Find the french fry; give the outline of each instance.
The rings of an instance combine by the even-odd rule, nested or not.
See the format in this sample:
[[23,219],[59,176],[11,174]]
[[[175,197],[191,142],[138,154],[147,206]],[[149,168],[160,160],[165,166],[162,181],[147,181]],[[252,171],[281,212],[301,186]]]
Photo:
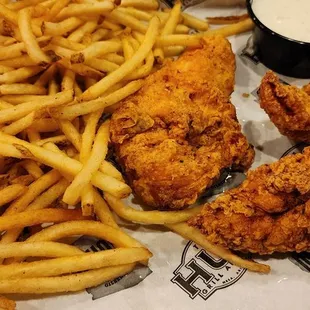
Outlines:
[[98,21],[98,17],[97,19],[87,22],[83,25],[81,26],[73,32],[68,36],[68,40],[79,43],[80,42],[82,41],[85,36],[86,35],[91,33],[96,29]]
[[163,224],[178,223],[186,221],[200,212],[202,208],[201,206],[179,211],[140,211],[125,205],[122,201],[106,193],[105,193],[104,197],[107,202],[117,215],[124,219],[139,223],[148,224],[150,225],[155,224]]
[[42,119],[35,120],[30,126],[30,128],[35,128],[38,132],[43,133],[50,132],[54,132],[58,130],[59,129],[59,125],[58,124],[54,119],[50,118],[40,118]]
[[13,105],[9,103],[2,100],[0,100],[0,108],[1,110],[13,107]]
[[105,54],[110,53],[117,52],[121,50],[121,43],[112,41],[103,41],[101,42],[95,42],[93,43],[85,49],[78,53],[72,55],[71,58],[71,62],[74,63],[82,63],[91,59],[95,57],[99,57]]
[[130,60],[133,56],[135,52],[134,49],[130,43],[127,37],[125,35],[122,39],[122,43],[123,53],[126,61]]
[[102,58],[114,63],[119,64],[117,65],[121,65],[125,62],[125,58],[122,56],[115,53],[108,53],[110,54],[103,55]]
[[242,14],[244,15],[236,16],[231,16],[213,17],[208,17],[207,19],[209,24],[220,25],[233,24],[244,20],[248,18],[249,17],[248,14]]
[[[76,256],[62,257],[46,260],[20,264],[16,264],[5,266],[0,266],[0,279],[5,280],[3,279],[18,278],[20,279],[25,278],[34,278],[42,276],[53,276],[101,268],[104,267],[121,265],[133,263],[143,260],[149,259],[152,255],[146,248],[119,248],[118,249],[114,249],[91,253],[80,254]],[[69,210],[53,210],[56,211],[71,211]]]
[[1,75],[0,76],[0,84],[10,84],[24,81],[24,80],[35,75],[43,70],[43,68],[38,66],[33,66],[31,67],[25,67],[21,68],[11,71],[5,73]]
[[[181,12],[181,2],[177,1],[174,6],[170,12],[168,19],[161,32],[161,36],[164,36],[172,34],[175,32],[180,16]],[[157,47],[154,51],[154,56],[155,58],[157,63],[162,64],[164,59],[164,50],[159,47]]]
[[79,16],[104,15],[110,12],[114,9],[114,5],[113,3],[108,1],[103,1],[105,2],[93,2],[91,5],[86,3],[78,4],[71,4],[63,9],[58,15],[57,18],[60,20],[73,16]]
[[12,10],[11,10],[4,5],[0,3],[0,16],[4,18],[15,25],[17,25],[17,21],[18,17],[16,12]]
[[146,21],[150,21],[152,19],[153,15],[146,11],[140,10],[133,7],[122,7],[122,6],[118,8],[118,11],[125,13],[127,13],[140,20]]
[[49,21],[54,19],[61,11],[64,8],[72,1],[70,0],[59,0],[55,2],[49,11],[47,15],[46,13],[45,20]]
[[46,94],[46,90],[44,87],[30,84],[18,83],[16,84],[8,84],[0,85],[0,95],[24,94],[31,95],[44,95]]
[[191,28],[201,31],[207,31],[209,28],[208,22],[204,20],[202,20],[191,15],[186,13],[182,13],[183,21],[184,25],[188,26]]
[[98,29],[94,32],[91,35],[91,42],[96,42],[102,40],[106,38],[109,32],[107,29],[100,28]]
[[31,160],[24,160],[21,165],[28,173],[28,174],[32,176],[36,179],[38,179],[44,175],[42,174],[44,174],[42,170],[37,163]]
[[94,202],[93,187],[91,183],[89,183],[85,185],[81,192],[81,204],[82,212],[83,216],[90,216],[94,214]]
[[27,239],[26,242],[52,241],[56,241],[68,237],[76,235],[82,235],[86,234],[89,236],[95,237],[102,240],[105,240],[111,243],[116,247],[130,247],[128,248],[137,247],[144,247],[140,242],[125,233],[121,230],[99,222],[86,220],[82,221],[76,221],[66,222],[51,226],[46,228],[32,236]]
[[57,135],[55,136],[43,139],[39,139],[34,142],[35,141],[31,142],[39,146],[42,146],[47,143],[52,143],[64,145],[69,144],[68,138],[64,135]]
[[82,255],[85,253],[76,247],[66,244],[48,241],[49,242],[38,242],[32,243],[18,242],[5,245],[0,245],[0,258],[21,257],[66,257],[71,256]]
[[6,66],[7,65],[0,64],[0,74],[1,74],[14,70],[14,67]]
[[90,287],[95,287],[105,282],[126,274],[134,270],[135,264],[129,264],[127,265],[123,265],[112,267],[108,267],[65,276],[55,277],[45,277],[25,279],[12,279],[0,281],[0,293],[26,293],[37,294],[50,293],[71,292],[80,291]]
[[185,238],[193,241],[204,248],[204,249],[217,256],[224,259],[233,264],[242,268],[245,268],[251,271],[263,273],[269,273],[271,268],[267,265],[261,264],[251,261],[245,260],[239,257],[228,250],[222,247],[217,245],[211,244],[201,232],[195,228],[191,227],[186,223],[179,223],[175,224],[166,225],[168,228]]
[[108,151],[109,129],[109,122],[106,122],[101,125],[95,138],[93,148],[90,154],[89,158],[85,163],[83,168],[75,177],[73,181],[66,191],[64,195],[63,200],[65,203],[75,205],[77,202],[79,197],[82,190],[91,180],[93,174],[98,170]]
[[111,163],[107,161],[103,161],[101,165],[100,166],[99,170],[104,173],[120,181],[124,182],[124,180],[120,171],[117,170]]
[[42,99],[47,99],[47,96],[37,95],[5,95],[0,98],[4,101],[9,103],[13,105],[18,105],[18,104],[32,101],[36,101]]
[[67,120],[63,120],[59,121],[59,126],[62,132],[63,132],[65,136],[72,144],[77,150],[80,150],[81,148],[81,137],[79,133],[71,122]]
[[[4,142],[8,142],[12,143],[16,147],[23,151],[17,155],[24,157],[23,153],[24,154],[30,154],[34,157],[40,162],[45,164],[48,166],[58,169],[60,172],[72,175],[77,175],[83,166],[79,161],[75,160],[64,155],[59,153],[55,153],[27,142],[11,136],[6,135],[0,132],[0,141]],[[110,193],[115,196],[120,198],[125,197],[130,194],[131,190],[129,186],[115,179],[100,172],[96,172],[92,177],[92,184],[106,192]],[[2,151],[0,148],[0,155],[2,155]]]
[[80,210],[74,210],[52,209],[47,209],[43,210],[25,211],[17,214],[9,215],[3,215],[0,219],[0,230],[3,231],[31,226],[44,223],[51,222],[56,223],[69,221],[82,220],[83,218]]
[[104,72],[108,72],[109,73],[114,71],[119,68],[119,65],[104,59],[95,58],[91,58],[84,63],[94,69]]
[[[38,64],[29,57],[31,56],[25,55],[14,58],[12,58],[0,61],[0,64],[13,68],[17,68],[31,66],[35,66]],[[13,70],[8,70],[11,71]]]
[[113,22],[106,19],[101,23],[101,27],[103,27],[109,29],[113,31],[122,31],[122,27],[119,25]]
[[175,32],[177,34],[188,34],[190,30],[190,28],[184,25],[180,24],[179,23],[176,27]]
[[151,0],[147,1],[141,0],[121,0],[121,2],[120,6],[128,7],[132,7],[143,10],[157,10],[159,6],[159,4],[157,0]]
[[35,112],[32,112],[27,115],[21,118],[14,122],[13,122],[9,125],[2,127],[1,131],[7,134],[11,135],[15,135],[30,127],[33,123],[35,118]]
[[27,192],[27,187],[21,185],[15,184],[17,185],[11,185],[0,190],[0,207],[1,207],[25,194],[26,190]]
[[43,209],[48,207],[55,201],[62,196],[66,189],[69,185],[69,183],[66,179],[62,179],[57,182],[57,183],[53,185],[34,200],[27,208],[27,210],[36,210]]
[[[91,101],[85,102],[80,103],[69,106],[63,108],[51,110],[52,115],[56,118],[63,119],[67,119],[71,120],[81,115],[84,115],[101,110],[122,100],[128,96],[136,92],[143,86],[144,82],[143,80],[136,80],[126,85],[126,86],[106,97],[96,99]],[[0,120],[1,118],[1,110],[0,112]]]
[[155,16],[150,22],[148,30],[145,36],[145,39],[136,53],[130,60],[126,62],[118,69],[111,73],[106,77],[93,86],[86,90],[80,98],[82,101],[86,101],[91,100],[103,94],[107,90],[115,84],[119,82],[126,76],[135,70],[138,65],[144,60],[153,47],[159,30],[159,19]]
[[41,75],[34,84],[35,86],[39,86],[44,87],[48,84],[50,80],[52,80],[57,71],[57,68],[55,64],[53,64],[46,70]]
[[72,31],[78,27],[84,22],[80,19],[76,17],[70,17],[58,23],[48,22],[43,22],[42,27],[42,33],[45,35],[57,36],[61,36],[67,33]]
[[96,215],[102,223],[115,228],[119,228],[112,213],[109,208],[109,207],[105,201],[96,189],[92,188],[92,194],[94,198],[94,210]]
[[151,72],[152,71],[155,59],[153,52],[150,52],[147,57],[146,60],[145,64],[139,68],[136,72],[132,73],[128,76],[127,75],[126,80],[132,80],[144,78],[148,76]]
[[[30,143],[36,143],[36,142],[41,140],[41,138],[40,134],[36,129],[32,128],[28,128],[26,131],[27,133],[28,139]],[[31,158],[31,155],[26,153],[28,152],[26,151],[24,155],[25,157],[26,155],[26,159],[29,155]],[[24,151],[23,149],[22,152]]]
[[21,176],[20,176],[10,181],[10,184],[26,186],[29,186],[34,180],[34,178],[30,175],[23,175]]
[[66,69],[64,73],[63,78],[61,84],[61,90],[64,91],[73,90],[75,81],[75,73],[69,69]]
[[19,119],[36,110],[58,106],[72,101],[73,97],[73,91],[65,91],[54,96],[49,96],[45,99],[40,100],[31,102],[26,102],[15,107],[0,111],[0,123],[4,123],[9,121],[13,121]]
[[28,54],[31,58],[33,60],[39,64],[40,65],[45,65],[50,62],[50,60],[48,56],[41,50],[34,34],[32,31],[31,24],[31,11],[26,8],[19,11],[18,16],[18,24],[21,34],[21,36]]
[[202,46],[202,34],[190,35],[174,34],[170,34],[172,35],[167,35],[159,37],[156,42],[156,46],[159,47],[177,46],[198,47]]
[[132,29],[140,32],[144,34],[145,34],[147,30],[147,26],[131,15],[127,14],[122,12],[117,9],[116,9],[108,15],[108,18],[117,23],[123,25]]
[[59,46],[62,47],[66,48],[73,51],[80,51],[86,48],[86,46],[80,43],[72,41],[67,38],[61,37],[62,36],[57,36],[52,39],[51,43]]
[[79,75],[84,76],[82,77],[87,77],[95,79],[100,79],[104,77],[106,75],[105,74],[93,68],[82,63],[78,63],[72,64],[71,63],[68,59],[62,59],[57,63],[65,68],[70,70]]

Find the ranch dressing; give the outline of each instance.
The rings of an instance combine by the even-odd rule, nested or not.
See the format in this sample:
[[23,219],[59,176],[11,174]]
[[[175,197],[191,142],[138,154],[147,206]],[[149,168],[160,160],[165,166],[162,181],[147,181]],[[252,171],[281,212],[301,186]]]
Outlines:
[[253,0],[252,5],[253,12],[260,21],[260,22],[273,31],[286,37],[296,40],[310,43],[310,0]]

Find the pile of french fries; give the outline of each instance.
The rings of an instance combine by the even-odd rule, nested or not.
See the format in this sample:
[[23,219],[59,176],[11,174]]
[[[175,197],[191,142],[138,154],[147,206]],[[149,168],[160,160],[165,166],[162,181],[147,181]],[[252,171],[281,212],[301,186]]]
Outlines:
[[[121,173],[107,160],[109,137],[109,120],[101,115],[112,113],[121,103],[123,99],[139,90],[143,84],[143,79],[163,64],[166,58],[177,56],[187,47],[200,47],[202,37],[217,34],[227,36],[250,30],[253,25],[249,19],[211,31],[207,22],[183,13],[179,2],[170,10],[160,10],[157,0],[122,0],[119,4],[113,1],[79,0],[27,0],[15,2],[8,2],[1,0],[0,5],[0,209],[0,231],[2,235],[0,243],[0,293],[30,293],[35,294],[77,291],[94,286],[128,273],[140,262],[146,264],[152,254],[142,244],[122,231],[115,220],[113,212],[121,217],[138,223],[163,225],[189,239],[193,240],[215,254],[237,265],[261,272],[269,272],[268,266],[243,260],[226,250],[208,243],[199,232],[185,224],[188,219],[199,212],[201,207],[176,212],[140,211],[125,206],[121,199],[131,194],[131,189],[124,181]],[[94,253],[85,253],[76,247],[62,242],[65,237],[87,235],[106,240],[113,244],[115,249]],[[27,226],[28,235],[23,234]]]

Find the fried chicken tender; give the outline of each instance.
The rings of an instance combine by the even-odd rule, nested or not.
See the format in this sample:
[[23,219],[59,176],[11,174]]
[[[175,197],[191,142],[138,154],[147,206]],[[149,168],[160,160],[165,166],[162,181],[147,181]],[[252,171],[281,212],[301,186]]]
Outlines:
[[222,37],[207,38],[202,48],[187,51],[176,61],[167,63],[162,69],[147,78],[144,86],[140,91],[126,99],[120,108],[113,114],[111,122],[111,140],[115,148],[118,161],[122,166],[127,178],[135,193],[148,205],[160,209],[180,209],[194,203],[199,195],[207,188],[211,186],[220,175],[222,169],[229,167],[241,170],[247,170],[252,164],[254,152],[241,132],[240,126],[237,120],[235,108],[230,102],[228,97],[233,90],[234,83],[235,59],[228,41]]
[[221,195],[214,201],[205,205],[201,213],[189,221],[190,225],[200,229],[209,241],[233,250],[263,254],[270,254],[274,252],[297,252],[310,251],[310,146],[301,154],[290,155],[270,165],[264,165],[253,171],[249,172],[247,178],[242,185]]
[[261,106],[269,116],[271,120],[283,135],[284,135],[295,141],[300,141],[310,143],[310,84],[301,89],[294,86],[283,85],[279,80],[279,79],[273,72],[269,71],[263,79],[260,88],[260,104]]
[[16,308],[16,303],[12,300],[7,299],[6,297],[0,296],[0,310],[15,310]]

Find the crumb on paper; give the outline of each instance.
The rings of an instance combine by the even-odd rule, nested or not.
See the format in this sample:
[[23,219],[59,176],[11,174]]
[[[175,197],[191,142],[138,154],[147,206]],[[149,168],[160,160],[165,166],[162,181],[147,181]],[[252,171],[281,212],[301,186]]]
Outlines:
[[256,146],[256,149],[260,151],[263,151],[264,149],[264,147],[260,145]]
[[243,92],[242,97],[247,98],[251,97],[250,96],[250,94],[248,93],[244,93]]

